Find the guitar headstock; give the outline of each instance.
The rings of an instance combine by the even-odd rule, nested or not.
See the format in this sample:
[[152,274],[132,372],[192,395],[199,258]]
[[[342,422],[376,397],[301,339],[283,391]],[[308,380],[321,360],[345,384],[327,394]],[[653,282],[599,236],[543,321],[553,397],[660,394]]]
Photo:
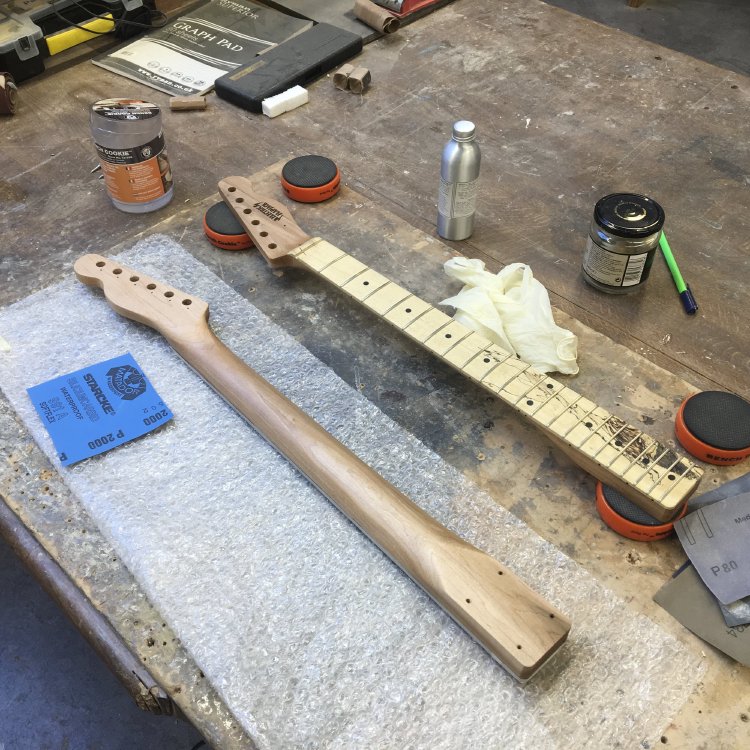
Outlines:
[[88,254],[78,258],[73,267],[78,279],[86,285],[100,287],[111,307],[122,316],[149,326],[171,340],[188,341],[207,328],[208,306],[206,302],[97,254]]
[[284,260],[289,253],[311,238],[296,223],[287,208],[282,204],[255,192],[249,179],[241,177],[227,177],[219,182],[219,193],[270,265],[277,267],[291,265],[291,261]]

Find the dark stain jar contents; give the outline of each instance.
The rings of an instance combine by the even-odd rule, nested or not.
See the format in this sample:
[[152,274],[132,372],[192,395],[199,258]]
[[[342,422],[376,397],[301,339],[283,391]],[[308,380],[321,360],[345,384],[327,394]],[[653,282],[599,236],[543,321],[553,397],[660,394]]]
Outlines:
[[640,289],[648,278],[660,237],[665,218],[664,210],[656,201],[644,195],[625,193],[606,195],[596,203],[583,258],[582,274],[585,281],[600,291],[617,294],[629,293]]

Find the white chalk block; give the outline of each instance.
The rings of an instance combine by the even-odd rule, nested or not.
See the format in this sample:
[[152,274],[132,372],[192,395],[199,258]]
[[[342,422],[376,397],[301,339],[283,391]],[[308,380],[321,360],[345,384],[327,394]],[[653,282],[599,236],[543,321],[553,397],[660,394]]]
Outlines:
[[309,101],[308,91],[300,86],[295,86],[277,95],[267,98],[262,101],[262,110],[264,114],[272,118],[303,105]]

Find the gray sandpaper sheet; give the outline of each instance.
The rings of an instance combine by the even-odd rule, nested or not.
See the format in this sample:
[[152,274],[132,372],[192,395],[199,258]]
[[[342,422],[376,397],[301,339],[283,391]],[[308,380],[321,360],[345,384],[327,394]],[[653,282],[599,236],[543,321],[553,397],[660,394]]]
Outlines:
[[685,551],[706,585],[721,603],[729,604],[750,595],[750,493],[742,493],[702,507],[676,522],[675,529]]
[[750,492],[750,472],[733,480],[726,482],[720,486],[708,492],[695,495],[688,500],[688,508],[691,512],[700,508],[730,497],[744,493]]
[[[585,748],[653,746],[705,673],[700,655],[624,602],[385,415],[174,242],[156,234],[122,254],[119,262],[208,301],[214,331],[234,352],[437,520],[505,564],[573,620],[571,635],[558,655],[526,685],[519,685],[303,477],[236,414],[150,329],[123,319],[110,309],[100,292],[69,278],[0,312],[0,333],[11,349],[0,353],[0,386],[22,420],[246,731],[261,750],[442,749]],[[26,387],[127,351],[132,354],[175,415],[171,424],[136,441],[68,468],[59,466],[52,444],[25,392]]]
[[704,584],[693,566],[688,564],[654,595],[655,601],[695,634],[742,664],[750,667],[750,625],[729,627],[723,619],[718,603]]

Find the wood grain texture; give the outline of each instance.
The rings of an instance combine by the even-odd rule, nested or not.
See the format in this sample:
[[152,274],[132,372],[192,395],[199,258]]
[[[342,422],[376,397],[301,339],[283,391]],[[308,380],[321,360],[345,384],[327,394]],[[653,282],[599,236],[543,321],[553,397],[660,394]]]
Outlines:
[[[575,462],[591,474],[623,494],[655,518],[666,523],[680,514],[704,473],[696,464],[553,379],[545,376],[487,339],[471,330],[332,244],[318,238],[309,238],[297,225],[286,207],[257,193],[249,179],[229,176],[219,183],[219,190],[226,203],[272,266],[296,265],[320,276],[526,417]],[[295,246],[301,237],[304,244]]]
[[340,443],[222,344],[208,327],[208,303],[97,255],[89,254],[75,262],[75,274],[84,284],[101,287],[108,302],[118,314],[154,328],[225,400],[251,423],[256,430],[294,464],[329,499],[470,634],[512,675],[525,682],[565,643],[570,627],[569,620],[519,579],[512,572],[438,523]]

